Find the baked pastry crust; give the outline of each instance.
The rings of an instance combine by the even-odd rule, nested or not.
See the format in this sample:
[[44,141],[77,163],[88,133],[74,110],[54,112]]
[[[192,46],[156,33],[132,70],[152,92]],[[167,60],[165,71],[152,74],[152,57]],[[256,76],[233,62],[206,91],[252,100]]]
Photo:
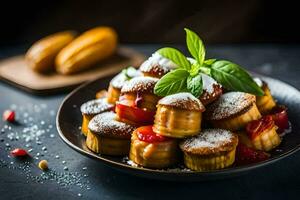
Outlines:
[[177,163],[179,159],[180,153],[178,148],[178,144],[177,140],[173,139],[168,140],[163,142],[159,142],[151,143],[139,140],[138,136],[137,135],[137,130],[135,130],[132,135],[131,142],[130,152],[129,157],[132,161],[144,167],[154,168],[158,169],[165,168],[169,167]]
[[109,103],[108,103],[106,98],[101,98],[99,99],[91,100],[81,105],[80,109],[83,117],[81,129],[82,133],[86,136],[88,131],[88,125],[90,121],[95,115],[108,111],[112,110],[114,107],[115,106]]
[[269,151],[277,147],[281,143],[281,139],[277,133],[276,130],[276,126],[274,126],[266,130],[258,136],[252,140],[253,147],[258,150]]
[[276,104],[272,96],[269,88],[266,82],[262,81],[262,85],[261,87],[264,92],[264,95],[262,96],[257,96],[256,99],[256,104],[261,114],[266,114],[270,112],[276,105]]
[[196,98],[189,93],[177,93],[179,94],[172,95],[165,97],[158,102],[157,109],[155,117],[154,126],[154,131],[161,135],[176,138],[182,138],[190,136],[196,135],[200,132],[201,128],[202,113],[205,109],[201,102]]
[[[160,98],[154,94],[154,87],[158,80],[158,79],[150,77],[135,77],[129,81],[122,87],[121,94],[119,100],[116,104],[116,112],[120,120],[134,125],[138,124],[140,125],[153,124],[154,117],[156,109],[156,104]],[[147,121],[142,121],[145,119]],[[126,110],[123,109],[126,107]]]
[[247,133],[253,147],[257,150],[269,151],[273,149],[278,146],[281,142],[281,138],[279,136],[276,131],[277,127],[274,122],[272,116],[267,115],[258,120],[253,121],[248,124],[246,128]]
[[129,153],[131,133],[137,127],[121,122],[117,121],[115,113],[111,112],[106,112],[95,116],[89,123],[89,130],[87,135],[86,144],[88,148],[97,153],[108,155],[126,155]]
[[[108,94],[107,98],[109,103],[115,104],[118,100],[121,92],[121,89],[125,83],[129,81],[129,77],[124,73],[122,72],[118,74],[117,74],[110,82],[108,90]],[[130,72],[130,76],[135,77],[141,76],[141,72],[134,70],[133,70],[131,74]]]
[[250,121],[260,119],[261,115],[257,108],[256,103],[255,105],[256,98],[255,96],[247,93],[239,92],[229,92],[224,94],[217,100],[213,103],[207,107],[205,114],[205,119],[209,120],[215,128],[219,128],[226,129],[233,131],[239,130],[245,127]]
[[223,90],[221,85],[217,83],[214,79],[207,75],[206,74],[202,74],[203,88],[203,92],[199,98],[200,100],[205,106],[213,102],[219,98],[223,93]]
[[227,130],[221,129],[204,129],[199,135],[186,139],[180,143],[180,147],[184,154],[184,162],[187,167],[193,170],[200,171],[206,171],[224,168],[229,166],[233,164],[235,159],[235,151],[238,144],[238,136]]
[[158,81],[159,79],[151,77],[135,77],[133,78],[124,84],[121,90],[122,95],[123,94],[126,93],[130,93],[134,92],[134,93],[138,92],[141,93],[145,93],[145,92],[153,94],[155,85]]
[[145,76],[160,78],[164,75],[166,74],[177,67],[177,65],[175,64],[170,60],[164,57],[157,53],[155,53],[150,57],[140,66],[140,70],[143,74]]

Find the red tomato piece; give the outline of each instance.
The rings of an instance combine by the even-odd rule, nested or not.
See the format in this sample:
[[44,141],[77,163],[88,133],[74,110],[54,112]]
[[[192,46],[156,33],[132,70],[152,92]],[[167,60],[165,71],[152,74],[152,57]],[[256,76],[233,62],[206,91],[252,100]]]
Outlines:
[[246,130],[248,137],[252,140],[254,139],[265,130],[270,128],[275,125],[272,117],[273,116],[267,115],[258,120],[251,121],[251,122],[247,124],[246,129]]
[[277,106],[273,108],[271,112],[271,116],[272,116],[276,126],[278,126],[278,132],[282,133],[284,130],[289,128],[289,124],[287,112],[287,108],[284,106]]
[[21,157],[29,155],[28,154],[26,150],[19,148],[17,148],[15,149],[10,152],[12,156],[17,157]]
[[167,141],[171,138],[169,138],[158,134],[153,131],[153,126],[151,125],[149,126],[144,126],[140,127],[136,130],[139,140],[150,143],[162,142]]
[[117,103],[116,106],[116,112],[119,117],[119,118],[128,120],[142,125],[153,124],[155,113],[156,112],[151,111],[147,111],[143,109],[131,106],[124,105],[119,103]]
[[3,117],[3,121],[14,122],[15,120],[15,112],[11,110],[6,110],[5,112],[4,110]]

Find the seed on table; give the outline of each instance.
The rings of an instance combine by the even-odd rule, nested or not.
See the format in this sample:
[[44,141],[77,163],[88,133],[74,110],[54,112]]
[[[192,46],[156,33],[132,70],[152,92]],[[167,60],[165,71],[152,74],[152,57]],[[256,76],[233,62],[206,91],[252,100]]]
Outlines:
[[41,160],[38,165],[38,167],[42,170],[47,170],[48,168],[48,164],[47,160]]
[[61,157],[58,155],[56,155],[55,158],[58,159]]
[[65,166],[63,169],[66,170],[68,170],[68,167]]
[[44,146],[45,147],[42,147],[43,152],[44,151],[48,149]]

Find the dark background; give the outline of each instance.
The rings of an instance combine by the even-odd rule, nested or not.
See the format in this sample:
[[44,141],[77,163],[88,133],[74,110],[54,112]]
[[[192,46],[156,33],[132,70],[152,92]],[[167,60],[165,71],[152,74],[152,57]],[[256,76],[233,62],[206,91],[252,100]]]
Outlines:
[[135,0],[131,1],[101,0],[69,0],[53,1],[49,0],[37,1],[22,1],[10,0],[1,6],[0,15],[1,30],[0,33],[0,46],[6,46],[24,44],[30,44],[40,38],[52,33],[68,29],[74,29],[81,32],[98,25],[109,25],[114,27],[118,32],[122,43],[184,43],[184,33],[183,28],[188,27],[198,32],[205,42],[209,44],[222,43],[299,43],[299,15],[298,6],[290,0],[280,1],[254,0],[233,0],[223,1],[219,0],[177,1],[172,0],[156,1],[155,0],[149,1]]

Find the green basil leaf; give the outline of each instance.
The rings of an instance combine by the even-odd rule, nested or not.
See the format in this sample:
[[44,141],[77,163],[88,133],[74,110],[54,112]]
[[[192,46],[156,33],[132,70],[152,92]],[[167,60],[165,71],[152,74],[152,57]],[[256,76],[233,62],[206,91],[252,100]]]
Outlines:
[[242,68],[238,65],[229,61],[224,60],[220,60],[213,63],[211,69],[211,74],[214,79],[220,83],[226,88],[230,90],[245,92],[254,94],[255,95],[260,96],[264,95],[264,94],[263,90],[259,87],[248,73]]
[[200,97],[201,93],[202,95],[203,89],[203,83],[201,74],[197,74],[199,75],[192,77],[194,76],[189,76],[187,79],[187,88],[191,94],[193,94],[196,98]]
[[203,64],[205,57],[205,48],[203,43],[199,36],[194,32],[186,28],[184,29],[186,32],[186,41],[188,49],[191,54],[198,62],[201,66]]
[[208,65],[209,66],[210,66],[218,59],[208,59],[204,61],[204,64]]
[[201,68],[199,64],[198,63],[197,61],[196,63],[192,64],[191,68],[189,72],[191,76],[194,76],[198,74],[200,68]]
[[178,67],[183,69],[190,70],[191,66],[191,64],[187,59],[179,50],[175,49],[176,48],[164,47],[166,48],[162,48],[158,50],[157,49],[157,54],[158,53],[162,56],[172,61],[176,64],[178,65]]
[[154,89],[154,93],[159,96],[165,96],[181,92],[187,92],[187,77],[189,76],[189,72],[187,70],[181,69],[177,69],[175,70],[170,72],[163,76],[156,84]]

